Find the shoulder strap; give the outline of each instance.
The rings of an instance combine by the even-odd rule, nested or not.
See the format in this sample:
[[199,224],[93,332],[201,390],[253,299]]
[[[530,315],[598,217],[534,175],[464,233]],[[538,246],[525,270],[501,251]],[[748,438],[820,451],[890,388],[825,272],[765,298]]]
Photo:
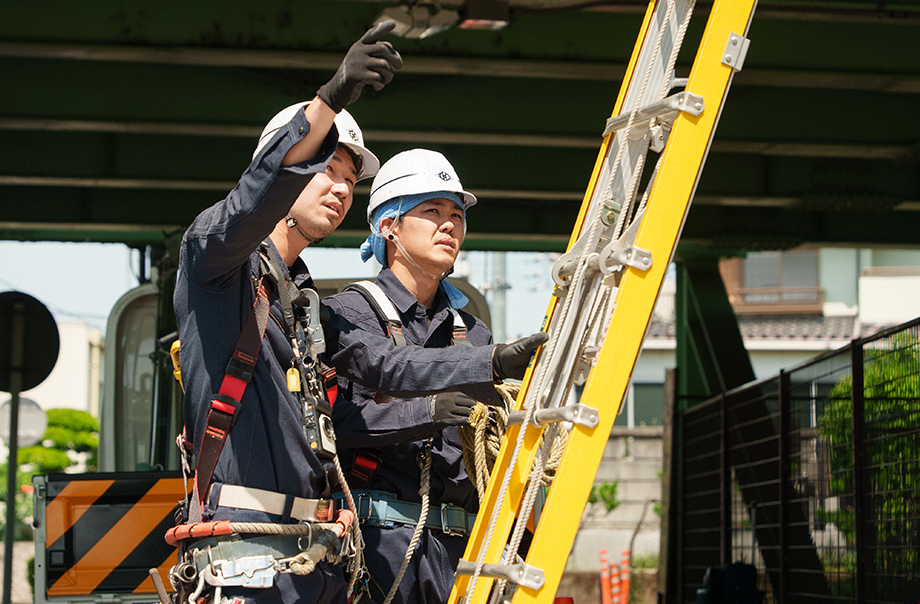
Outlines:
[[[362,295],[385,327],[389,336],[396,346],[407,346],[398,312],[390,299],[377,284],[371,281],[365,280],[352,283],[344,291],[355,291]],[[381,463],[381,458],[377,453],[369,449],[357,449],[346,481],[354,488],[369,488],[375,474]]]
[[[364,280],[352,283],[344,289],[359,292],[368,301],[380,320],[386,325],[388,334],[396,346],[403,346],[408,345],[402,332],[402,325],[398,312],[390,299],[377,284],[371,281]],[[453,319],[452,340],[452,345],[472,346],[467,336],[467,328],[461,316],[457,310],[449,307]]]
[[260,271],[262,276],[268,278],[273,284],[278,295],[282,310],[282,314],[289,333],[293,333],[296,319],[293,304],[293,296],[290,287],[272,250],[265,241],[260,246]]
[[[376,283],[366,280],[355,282],[346,287],[345,291],[355,291],[361,294],[368,302],[380,321],[385,324],[389,336],[397,346],[407,346],[402,330],[402,325],[398,312],[390,299]],[[373,478],[381,463],[381,457],[369,449],[360,449],[355,452],[355,456],[347,480],[348,484],[355,488],[369,488]],[[458,311],[453,308],[449,308],[453,318],[452,344],[472,346],[468,339],[466,326]]]
[[229,432],[239,414],[243,393],[251,380],[265,331],[269,312],[269,301],[264,275],[259,280],[254,302],[227,366],[218,393],[212,396],[207,418],[207,425],[202,436],[196,466],[193,506],[190,521],[200,522],[204,499],[210,486],[214,470]]
[[473,346],[472,345],[467,336],[467,331],[466,326],[460,314],[457,309],[450,307],[449,310],[453,316],[453,322],[452,341],[453,345]]
[[364,280],[353,283],[346,287],[345,291],[355,291],[361,294],[368,302],[386,328],[388,335],[396,346],[404,346],[408,345],[403,332],[403,327],[398,312],[390,299],[377,284],[371,281]]

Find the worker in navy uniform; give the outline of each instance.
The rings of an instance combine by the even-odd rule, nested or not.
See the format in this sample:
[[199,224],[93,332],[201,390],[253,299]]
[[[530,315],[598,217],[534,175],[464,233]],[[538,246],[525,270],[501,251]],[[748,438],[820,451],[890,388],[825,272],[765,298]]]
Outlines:
[[[391,21],[372,28],[349,50],[333,79],[319,90],[312,102],[292,105],[275,116],[265,129],[249,166],[229,196],[201,213],[185,233],[180,250],[180,265],[174,300],[179,329],[185,398],[185,437],[198,457],[213,394],[218,392],[228,364],[255,299],[255,281],[260,274],[260,243],[267,241],[267,251],[281,267],[285,279],[300,287],[313,287],[311,276],[299,254],[311,243],[330,235],[341,223],[352,202],[354,183],[375,174],[380,162],[364,145],[361,130],[344,107],[357,99],[364,85],[383,89],[403,62],[396,51],[380,39],[394,27]],[[190,521],[299,522],[302,518],[291,517],[291,502],[329,497],[335,480],[328,463],[320,460],[310,447],[303,431],[300,399],[286,387],[286,374],[294,355],[276,291],[270,292],[270,315],[250,382],[243,393],[239,413],[219,456],[209,491],[202,494],[205,504],[198,519],[194,509]],[[223,600],[243,599],[263,602],[344,603],[346,587],[342,567],[323,561],[308,575],[277,574],[271,588],[222,587]],[[245,487],[259,503],[224,505],[220,492],[223,484]],[[280,509],[273,507],[267,494],[282,493]]]
[[[364,85],[382,90],[402,63],[398,53],[381,38],[395,26],[391,21],[374,27],[350,48],[337,72],[309,103],[298,103],[279,112],[264,129],[251,163],[230,195],[198,215],[183,237],[174,301],[181,343],[182,376],[185,393],[185,438],[198,460],[212,402],[220,389],[245,322],[253,309],[262,258],[272,257],[283,277],[300,288],[313,288],[313,281],[300,254],[309,245],[331,234],[341,223],[352,202],[355,182],[375,175],[380,163],[364,145],[361,129],[344,108],[358,98]],[[285,383],[295,355],[277,291],[269,288],[270,315],[250,378],[240,399],[238,415],[223,444],[209,485],[202,485],[202,507],[194,496],[188,523],[213,521],[295,523],[305,520],[298,512],[329,497],[336,481],[331,462],[317,457],[304,431],[301,402]],[[341,567],[322,562],[308,575],[277,574],[269,588],[222,587],[224,600],[313,603],[346,602],[346,585]],[[343,374],[374,387],[405,391],[400,373],[385,372],[379,363],[396,347],[385,336],[360,342],[334,360]],[[491,384],[494,364],[503,357],[488,350],[474,358],[467,355],[444,355],[453,378],[471,393],[495,391]],[[298,327],[294,336],[303,352],[303,329]]]
[[[456,566],[464,550],[478,507],[478,495],[464,468],[456,425],[466,422],[475,401],[457,391],[409,398],[395,398],[340,378],[339,397],[332,412],[340,455],[362,522],[369,589],[375,603],[383,602],[399,573],[422,508],[420,490],[424,478],[418,460],[430,450],[430,512],[418,543],[393,599],[393,603],[430,604],[446,602],[452,587]],[[374,256],[383,267],[375,282],[386,299],[376,303],[366,287],[348,289],[323,301],[340,317],[359,327],[360,331],[332,335],[342,346],[358,340],[365,334],[392,335],[394,342],[433,355],[446,348],[471,352],[492,348],[492,335],[481,320],[460,310],[469,300],[444,278],[451,272],[465,235],[467,209],[476,203],[476,197],[464,190],[453,167],[439,152],[417,149],[395,155],[382,167],[373,182],[368,212],[371,233],[361,250],[364,261]],[[521,378],[533,352],[547,337],[540,332],[516,344],[523,354],[517,354],[514,368],[496,364],[496,378]],[[449,391],[450,384],[411,365],[420,391],[439,387]],[[375,309],[375,304],[399,315],[397,321],[387,320],[385,311]]]

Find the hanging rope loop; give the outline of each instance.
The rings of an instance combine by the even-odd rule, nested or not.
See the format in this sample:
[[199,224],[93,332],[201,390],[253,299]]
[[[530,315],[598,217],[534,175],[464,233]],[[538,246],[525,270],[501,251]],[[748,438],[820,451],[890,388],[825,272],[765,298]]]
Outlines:
[[[506,406],[502,407],[477,403],[470,415],[467,425],[458,426],[458,432],[462,446],[463,458],[467,473],[477,490],[480,502],[483,500],[493,466],[497,458],[506,429],[508,417],[507,409],[512,409],[520,389],[520,384],[511,382],[499,384],[496,388],[502,396]],[[540,487],[550,487],[567,441],[567,431],[558,429],[551,445],[551,453],[540,477]],[[544,448],[546,443],[544,432]]]

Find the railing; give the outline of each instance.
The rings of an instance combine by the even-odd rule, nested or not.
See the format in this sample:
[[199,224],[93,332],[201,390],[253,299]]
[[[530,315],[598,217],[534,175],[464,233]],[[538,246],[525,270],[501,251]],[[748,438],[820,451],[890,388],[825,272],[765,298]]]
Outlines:
[[696,602],[696,591],[707,568],[742,562],[756,565],[765,602],[896,603],[915,601],[920,593],[920,324],[920,319],[850,345],[770,378],[716,397],[679,414],[681,451],[677,578],[680,602]]
[[822,313],[824,301],[824,290],[820,287],[776,287],[774,288],[747,288],[732,290],[728,296],[736,315],[769,314],[797,314]]

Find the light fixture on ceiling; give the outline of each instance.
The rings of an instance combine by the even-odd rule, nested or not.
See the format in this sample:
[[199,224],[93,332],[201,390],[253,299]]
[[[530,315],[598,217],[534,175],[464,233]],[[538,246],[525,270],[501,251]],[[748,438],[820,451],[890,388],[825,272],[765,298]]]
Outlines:
[[467,0],[460,10],[461,17],[457,27],[463,29],[498,30],[503,28],[509,24],[510,14],[508,2],[503,0]]
[[402,5],[385,9],[375,20],[375,24],[388,20],[396,21],[396,26],[392,34],[406,38],[425,38],[446,30],[455,24],[459,20],[459,15],[456,11],[439,8],[433,14],[426,5]]

